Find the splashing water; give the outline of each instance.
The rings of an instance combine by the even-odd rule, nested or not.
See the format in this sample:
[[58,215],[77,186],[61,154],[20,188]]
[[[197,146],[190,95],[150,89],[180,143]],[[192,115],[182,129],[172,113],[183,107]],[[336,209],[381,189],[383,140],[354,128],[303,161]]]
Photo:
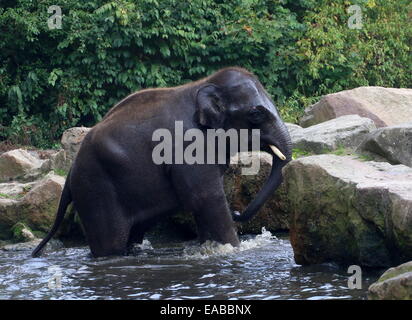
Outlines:
[[209,240],[199,246],[200,245],[189,246],[184,249],[184,259],[206,259],[215,256],[221,256],[225,255],[234,254],[248,250],[260,247],[273,243],[274,241],[278,241],[278,239],[263,227],[261,231],[262,233],[253,238],[246,240],[241,241],[239,246],[235,247],[230,244],[223,244],[213,241]]
[[153,250],[153,247],[150,241],[146,239],[144,239],[141,244],[136,244],[135,247],[136,249],[141,250]]

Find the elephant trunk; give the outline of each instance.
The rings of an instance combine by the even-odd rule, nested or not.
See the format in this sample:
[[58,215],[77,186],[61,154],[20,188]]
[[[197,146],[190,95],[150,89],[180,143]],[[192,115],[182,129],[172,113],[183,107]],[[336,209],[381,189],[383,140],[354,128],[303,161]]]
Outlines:
[[243,222],[248,220],[252,218],[260,209],[266,201],[274,192],[278,188],[282,182],[283,178],[282,173],[282,168],[291,160],[292,156],[292,145],[290,136],[286,126],[282,123],[278,134],[276,140],[278,145],[282,147],[285,157],[283,158],[275,153],[274,151],[272,163],[272,168],[269,176],[264,185],[255,198],[248,206],[242,214],[234,213],[233,216],[234,221]]

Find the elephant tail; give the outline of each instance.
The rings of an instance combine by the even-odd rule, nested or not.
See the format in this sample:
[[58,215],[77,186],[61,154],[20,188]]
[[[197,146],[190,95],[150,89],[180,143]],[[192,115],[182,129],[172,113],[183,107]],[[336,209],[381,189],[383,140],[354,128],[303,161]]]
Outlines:
[[33,251],[31,255],[33,257],[37,257],[40,255],[43,248],[53,236],[54,236],[63,220],[68,206],[72,201],[71,191],[69,185],[70,176],[70,172],[69,172],[61,195],[57,212],[55,220],[53,225],[51,229],[47,235],[39,244]]

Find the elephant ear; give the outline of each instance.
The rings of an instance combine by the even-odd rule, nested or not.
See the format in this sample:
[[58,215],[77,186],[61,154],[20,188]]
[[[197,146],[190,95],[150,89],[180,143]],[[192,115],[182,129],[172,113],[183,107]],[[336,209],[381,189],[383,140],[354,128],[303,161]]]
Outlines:
[[209,84],[199,89],[197,93],[196,109],[195,118],[198,123],[202,126],[212,128],[222,128],[224,121],[224,116],[225,112],[222,100],[221,90],[215,85]]

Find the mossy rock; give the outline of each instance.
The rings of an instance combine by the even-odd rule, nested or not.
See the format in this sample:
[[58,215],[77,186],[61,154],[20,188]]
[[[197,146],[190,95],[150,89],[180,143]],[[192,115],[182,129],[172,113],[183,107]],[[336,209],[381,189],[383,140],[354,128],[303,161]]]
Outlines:
[[412,190],[412,169],[405,166],[393,166],[387,163],[360,161],[351,156],[321,155],[302,158],[293,161],[285,167],[285,184],[290,215],[290,236],[296,263],[305,265],[329,262],[336,262],[343,265],[355,264],[367,267],[389,267],[412,259],[412,227],[410,194]]
[[401,265],[397,267],[388,269],[378,280],[369,287],[368,294],[368,299],[373,300],[412,300],[412,261],[410,261]]
[[[65,181],[63,177],[56,175],[51,172],[35,183],[28,192],[18,199],[12,199],[4,198],[0,199],[0,207],[1,211],[0,220],[0,239],[4,240],[23,241],[19,234],[19,229],[22,229],[22,224],[36,236],[41,238],[48,233],[54,223],[60,197]],[[64,221],[64,228],[58,232],[58,236],[62,235],[66,237],[70,233],[67,225],[73,223],[69,230],[71,231],[78,226],[77,222],[70,221],[73,217],[68,212]]]
[[13,235],[13,241],[16,242],[23,242],[30,241],[35,239],[35,237],[31,229],[21,222],[17,222],[11,229],[11,231]]

